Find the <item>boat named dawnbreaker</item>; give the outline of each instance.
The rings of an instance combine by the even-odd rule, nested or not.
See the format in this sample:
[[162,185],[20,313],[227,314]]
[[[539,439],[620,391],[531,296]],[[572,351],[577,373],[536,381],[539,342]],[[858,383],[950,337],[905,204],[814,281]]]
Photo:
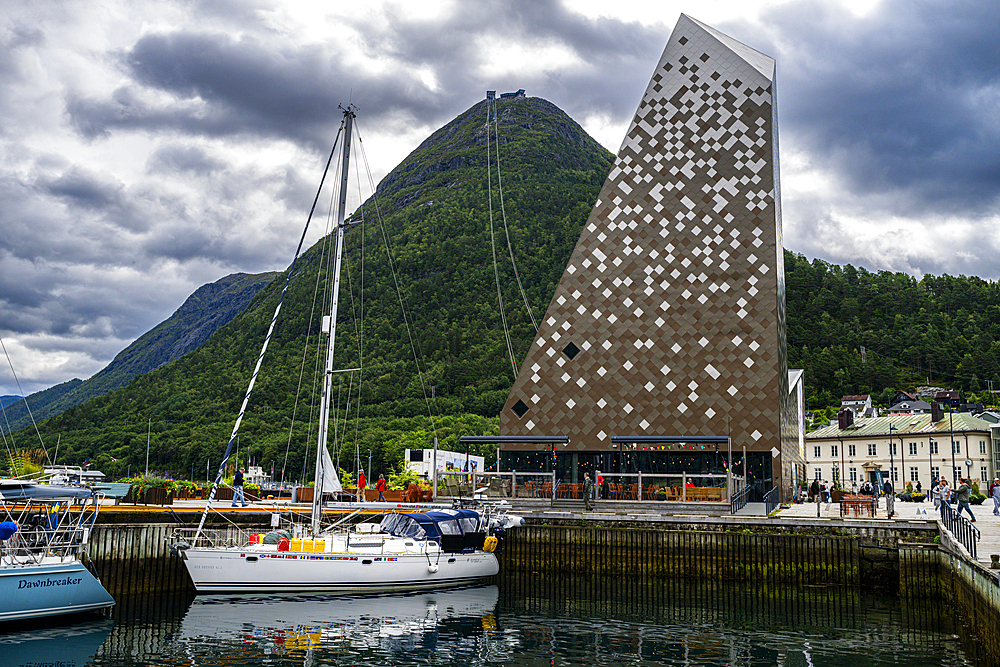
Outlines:
[[[309,521],[297,522],[294,516],[273,515],[272,525],[279,530],[261,536],[230,530],[220,534],[204,529],[205,520],[223,476],[241,420],[244,415],[291,277],[296,274],[293,262],[274,313],[204,513],[193,535],[179,531],[171,548],[181,556],[198,592],[406,591],[470,584],[498,574],[499,566],[494,551],[507,528],[523,524],[523,519],[507,514],[507,504],[480,505],[476,509],[379,504],[381,512],[394,508],[377,523],[361,523],[341,529],[322,525],[322,501],[324,493],[343,491],[327,447],[340,277],[344,246],[346,194],[354,110],[345,108],[343,122],[331,160],[339,143],[339,184],[333,218],[335,229],[330,311],[321,330],[328,334],[319,415],[313,500]],[[353,507],[359,515],[366,507],[359,503]]]
[[29,481],[0,480],[0,511],[3,515],[0,525],[0,622],[82,613],[107,609],[115,604],[114,600],[82,561],[90,533],[99,508],[100,495],[83,488],[38,484]]

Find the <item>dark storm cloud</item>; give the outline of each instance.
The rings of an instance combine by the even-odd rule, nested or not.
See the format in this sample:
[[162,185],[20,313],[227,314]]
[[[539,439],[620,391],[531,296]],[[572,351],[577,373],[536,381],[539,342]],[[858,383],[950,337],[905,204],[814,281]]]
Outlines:
[[91,209],[105,209],[111,207],[119,207],[122,203],[122,186],[118,183],[105,179],[81,169],[75,167],[57,178],[46,182],[42,180],[39,184],[50,193],[76,205]]
[[166,172],[186,172],[203,175],[224,169],[226,165],[223,161],[213,157],[207,152],[199,147],[171,144],[158,149],[151,155],[147,167],[151,173]]
[[[363,35],[369,54],[432,68],[443,92],[438,96],[443,104],[427,107],[428,116],[415,112],[417,119],[433,124],[445,123],[461,109],[485,95],[485,87],[501,90],[525,87],[530,93],[544,96],[572,113],[592,112],[631,115],[643,86],[661,51],[669,28],[630,23],[608,18],[589,19],[571,11],[565,4],[551,0],[526,3],[492,2],[479,3],[475,12],[460,10],[432,22],[406,20],[390,15],[378,24],[356,22],[354,27]],[[564,48],[582,61],[582,65],[564,70],[540,68],[534,63],[522,73],[505,74],[502,81],[483,81],[475,70],[484,64],[495,70],[504,66],[503,57],[512,49],[536,47],[554,44]],[[622,95],[622,80],[635,79],[635,88]]]
[[[459,10],[434,22],[407,20],[386,14],[383,21],[354,24],[368,56],[399,64],[377,73],[361,73],[345,64],[346,54],[339,45],[293,45],[268,33],[234,38],[224,34],[184,31],[144,35],[120,59],[132,81],[121,86],[110,99],[94,99],[70,92],[65,105],[75,129],[92,139],[116,130],[170,131],[202,136],[249,135],[286,138],[325,150],[337,120],[336,105],[352,100],[363,108],[368,126],[390,131],[443,124],[483,96],[486,88],[525,87],[566,107],[572,113],[630,114],[642,89],[640,84],[622,96],[621,81],[637,69],[644,75],[651,69],[662,45],[664,30],[607,19],[583,19],[555,1],[525,3],[486,3],[475,13]],[[575,72],[535,70],[523,75],[504,75],[510,81],[483,81],[475,71],[480,66],[503,67],[502,52],[519,43],[535,46],[559,45],[584,62]],[[429,68],[439,85],[436,91],[412,75],[413,68]],[[171,102],[144,95],[145,88],[171,93]],[[487,25],[482,22],[482,11],[494,17]]]
[[1000,2],[916,2],[888,0],[870,16],[858,17],[814,1],[780,7],[763,17],[772,34],[777,33],[779,109],[785,133],[816,157],[817,163],[834,169],[847,187],[861,196],[897,191],[902,195],[892,202],[895,214],[921,216],[929,212],[979,216],[997,208],[1000,177],[1000,115],[1000,40],[996,39],[1000,18]]

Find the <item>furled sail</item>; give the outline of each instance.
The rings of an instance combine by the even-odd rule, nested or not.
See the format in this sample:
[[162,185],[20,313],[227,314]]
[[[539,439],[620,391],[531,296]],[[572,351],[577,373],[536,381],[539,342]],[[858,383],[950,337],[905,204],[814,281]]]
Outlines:
[[322,488],[324,493],[330,492],[335,493],[343,491],[342,486],[327,447],[322,447],[322,454],[323,477]]

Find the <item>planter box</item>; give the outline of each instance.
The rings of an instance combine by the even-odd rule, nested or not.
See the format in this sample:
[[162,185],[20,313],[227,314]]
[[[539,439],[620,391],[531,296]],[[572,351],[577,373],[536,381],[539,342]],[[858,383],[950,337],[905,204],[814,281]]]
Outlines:
[[167,495],[167,490],[163,488],[147,488],[142,494],[142,496],[137,498],[138,491],[134,488],[123,498],[123,502],[135,504],[152,505],[172,505],[174,500],[173,495]]

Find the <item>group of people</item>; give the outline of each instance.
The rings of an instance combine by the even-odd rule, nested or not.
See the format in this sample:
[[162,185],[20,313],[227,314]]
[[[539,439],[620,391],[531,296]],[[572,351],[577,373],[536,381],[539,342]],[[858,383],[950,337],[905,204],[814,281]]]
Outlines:
[[[357,502],[361,502],[365,501],[365,490],[367,487],[367,478],[363,469],[360,469],[359,472],[357,488]],[[387,487],[384,475],[380,475],[375,485],[378,495],[377,502],[385,502],[384,493]]]
[[[954,496],[958,506],[955,516],[960,516],[963,510],[967,512],[972,522],[976,522],[976,518],[971,510],[970,501],[971,486],[967,478],[959,478],[959,488],[952,490],[945,477],[941,477],[931,491],[935,509],[940,509],[942,520],[946,516],[945,507],[949,505],[953,496]],[[999,503],[994,495],[994,514],[998,513]],[[991,486],[991,495],[995,488]],[[994,485],[999,481],[995,479]]]
[[827,481],[825,480],[814,479],[809,489],[810,498],[812,501],[829,503],[832,501],[831,488]]

